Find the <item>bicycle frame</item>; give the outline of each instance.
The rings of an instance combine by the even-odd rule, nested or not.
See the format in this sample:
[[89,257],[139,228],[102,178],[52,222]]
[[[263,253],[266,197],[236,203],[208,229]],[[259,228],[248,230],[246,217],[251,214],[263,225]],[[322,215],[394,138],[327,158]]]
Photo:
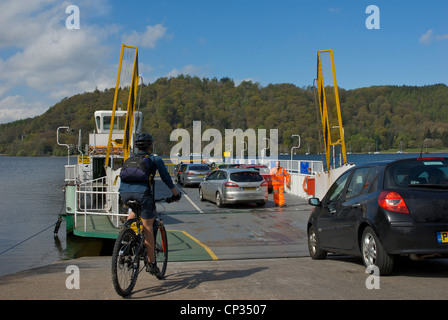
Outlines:
[[[125,228],[121,230],[114,247],[114,251],[112,257],[112,279],[115,289],[119,295],[125,296],[131,293],[137,280],[138,275],[144,268],[148,266],[147,251],[145,243],[145,233],[143,230],[143,222],[141,219],[140,202],[136,201],[128,201],[127,205],[135,213],[136,217],[133,221],[129,221],[125,224]],[[156,263],[159,258],[162,263],[161,269],[154,274],[159,280],[163,279],[166,271],[168,260],[168,242],[166,230],[160,215],[154,207],[156,216],[155,223],[153,226],[154,232],[154,256]],[[144,260],[144,265],[140,269],[140,260]],[[168,199],[164,198],[153,203]],[[160,242],[159,237],[157,232],[160,232]],[[135,222],[136,230],[133,226]]]
[[[129,206],[136,216],[136,231],[137,231],[136,235],[139,242],[138,248],[137,248],[135,256],[133,263],[136,263],[135,259],[143,260],[145,265],[139,270],[139,274],[148,263],[146,258],[147,254],[145,243],[145,234],[142,230],[143,225],[140,213],[141,209],[139,205],[138,206],[136,202],[135,206]],[[162,220],[161,215],[154,207],[155,215],[156,215],[154,223],[158,225],[155,229],[153,223],[154,237],[156,240],[156,233],[160,225],[164,225]],[[154,204],[155,203],[167,200],[166,198],[161,198],[163,199],[154,200]],[[165,242],[162,242],[163,250],[166,251],[166,246]],[[154,246],[156,245],[156,241],[154,241]]]

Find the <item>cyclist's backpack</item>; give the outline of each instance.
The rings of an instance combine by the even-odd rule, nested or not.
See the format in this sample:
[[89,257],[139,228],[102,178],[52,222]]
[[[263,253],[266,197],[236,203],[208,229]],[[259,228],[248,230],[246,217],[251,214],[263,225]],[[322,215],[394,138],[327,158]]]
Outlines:
[[138,182],[149,182],[150,176],[152,176],[150,168],[151,169],[154,163],[148,155],[137,155],[128,158],[123,164],[120,174],[121,181],[129,183]]

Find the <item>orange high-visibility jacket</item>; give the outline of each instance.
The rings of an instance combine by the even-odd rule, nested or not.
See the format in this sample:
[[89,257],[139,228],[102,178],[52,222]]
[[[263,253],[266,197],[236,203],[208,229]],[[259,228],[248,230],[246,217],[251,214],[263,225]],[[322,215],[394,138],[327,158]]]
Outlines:
[[287,172],[283,167],[279,167],[278,169],[275,167],[271,169],[270,173],[272,177],[272,185],[275,186],[283,186],[284,184],[285,176],[286,178],[286,185],[289,189],[291,181],[290,176]]

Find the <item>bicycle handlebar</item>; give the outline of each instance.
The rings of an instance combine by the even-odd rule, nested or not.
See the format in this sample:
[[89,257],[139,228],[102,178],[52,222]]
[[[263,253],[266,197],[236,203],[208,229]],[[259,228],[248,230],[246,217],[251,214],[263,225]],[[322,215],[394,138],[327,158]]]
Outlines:
[[[178,196],[165,197],[160,199],[155,199],[154,201],[155,203],[164,201],[168,203],[174,202],[175,201],[179,201],[181,198],[181,193],[178,193]],[[140,202],[136,200],[128,200],[125,204],[133,210],[137,210],[138,207],[139,209],[140,203]]]
[[168,203],[174,202],[175,201],[179,201],[181,198],[181,193],[178,193],[178,196],[174,196],[174,195],[170,197],[167,197],[159,199],[153,200],[156,202],[160,202],[164,201]]

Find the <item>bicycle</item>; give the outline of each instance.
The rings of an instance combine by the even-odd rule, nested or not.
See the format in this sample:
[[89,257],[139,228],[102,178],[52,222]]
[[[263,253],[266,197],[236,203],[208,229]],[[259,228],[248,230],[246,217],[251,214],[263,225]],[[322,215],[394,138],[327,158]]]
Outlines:
[[[145,244],[145,236],[143,230],[143,223],[140,214],[140,201],[130,200],[126,204],[135,214],[137,218],[128,221],[120,232],[115,243],[112,256],[112,279],[115,290],[121,296],[126,296],[131,293],[136,283],[139,273],[148,265],[147,252]],[[161,262],[160,272],[156,276],[159,280],[163,279],[166,271],[168,260],[168,241],[165,227],[160,215],[156,212],[156,218],[154,222],[153,228],[155,239],[155,256],[156,262]],[[154,203],[164,201],[170,203],[171,198],[163,198],[155,201]],[[139,267],[142,260],[144,263],[142,268]]]

